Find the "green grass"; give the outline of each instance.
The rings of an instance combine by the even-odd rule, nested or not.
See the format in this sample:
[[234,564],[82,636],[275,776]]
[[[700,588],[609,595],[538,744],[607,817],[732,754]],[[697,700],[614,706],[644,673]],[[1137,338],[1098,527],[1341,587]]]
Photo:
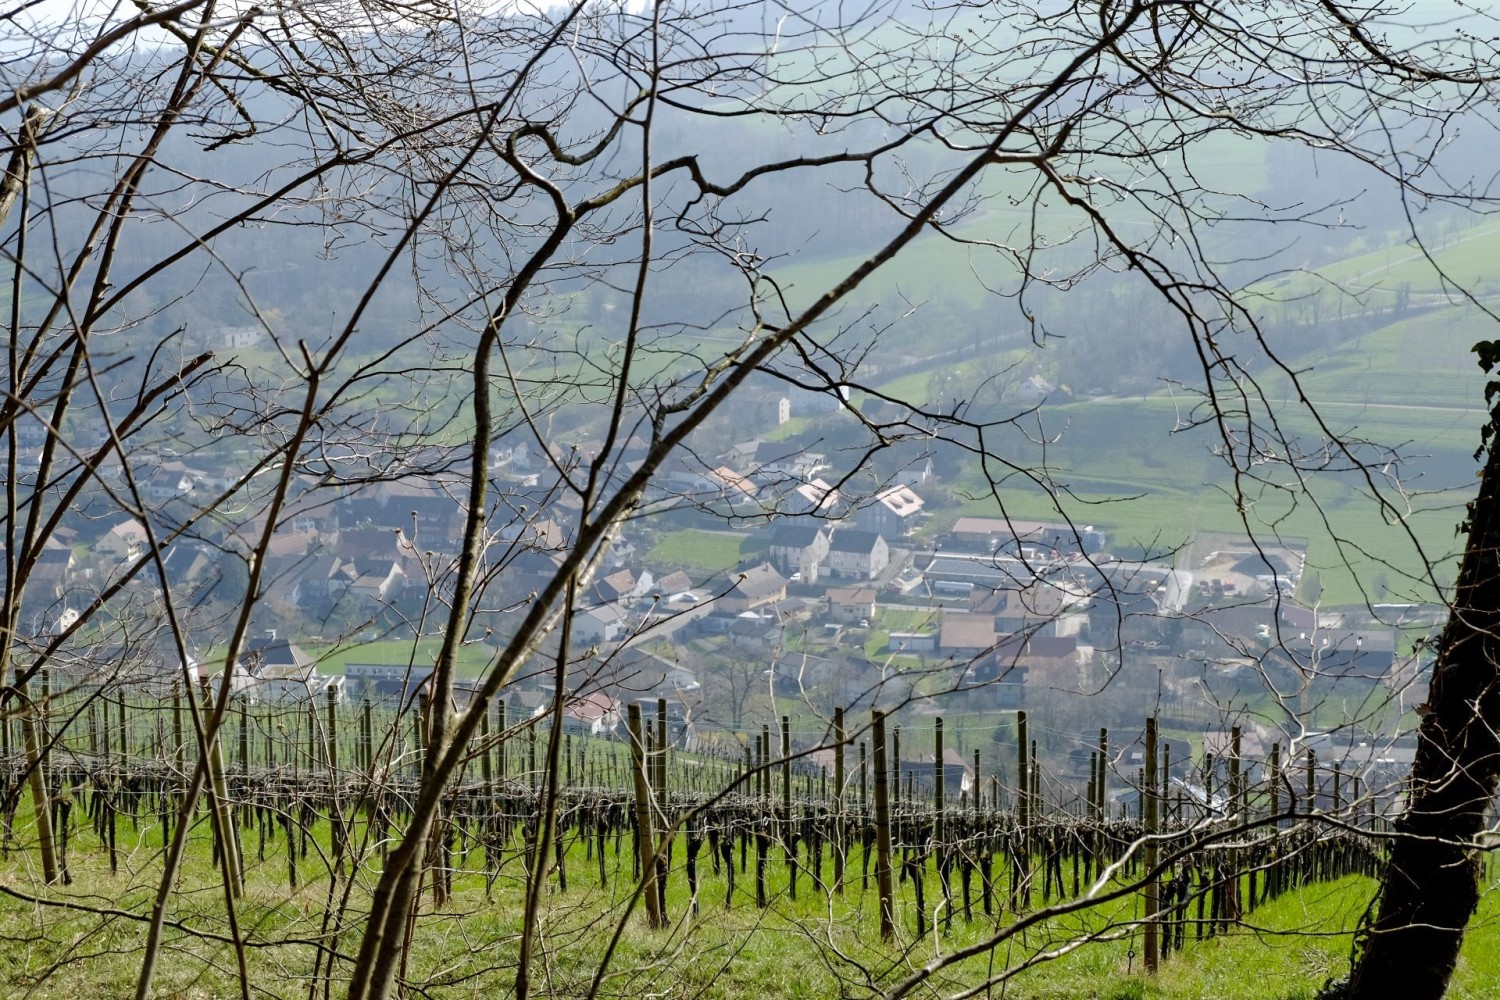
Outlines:
[[874,624],[885,631],[911,631],[921,629],[934,629],[941,619],[940,613],[933,609],[912,609],[878,608]]
[[908,669],[919,670],[927,665],[921,656],[910,654],[896,654],[892,651],[890,633],[921,630],[936,631],[941,621],[941,610],[928,607],[906,609],[878,608],[865,639],[864,651],[867,658],[887,665],[889,669]]
[[[873,884],[862,885],[860,849],[851,856],[847,888],[838,894],[818,888],[803,871],[794,897],[780,850],[773,849],[768,870],[770,905],[762,910],[754,903],[754,849],[726,909],[726,883],[705,852],[699,856],[699,911],[695,916],[685,879],[685,836],[675,838],[668,898],[669,931],[651,932],[625,909],[633,884],[629,837],[606,839],[602,870],[579,835],[589,827],[569,827],[565,891],[553,869],[542,920],[545,957],[537,963],[540,993],[582,997],[618,923],[625,927],[605,981],[606,995],[624,995],[648,979],[662,995],[737,1000],[769,995],[794,1000],[865,996],[898,983],[922,964],[989,940],[997,946],[937,973],[931,986],[945,995],[1014,969],[1004,995],[1018,1000],[1243,998],[1247,1000],[1309,1000],[1325,979],[1345,968],[1354,930],[1369,901],[1374,884],[1357,876],[1296,891],[1252,912],[1239,928],[1171,955],[1153,979],[1141,974],[1140,902],[1133,896],[1045,920],[1020,934],[1007,933],[1016,915],[984,916],[975,879],[973,920],[963,917],[961,881],[955,878],[955,919],[945,928],[938,875],[929,863],[925,873],[929,931],[919,938],[911,884],[897,883],[896,940],[881,942]],[[144,923],[160,870],[161,828],[152,808],[119,822],[122,864],[112,873],[91,825],[76,814],[69,856],[72,885],[42,886],[35,871],[28,815],[23,807],[0,868],[3,885],[48,902],[1,906],[0,989],[9,996],[110,997],[129,995],[138,970]],[[480,845],[456,842],[454,896],[440,908],[426,900],[416,921],[408,976],[438,996],[488,997],[508,992],[514,976],[526,840],[519,821],[496,843],[501,860],[493,881],[482,875]],[[239,830],[248,883],[237,910],[251,976],[262,997],[305,997],[315,956],[309,943],[323,935],[332,840],[327,822],[314,826],[306,855],[297,858],[299,888],[289,887],[285,830],[250,813]],[[199,818],[189,839],[187,861],[173,899],[156,996],[202,998],[238,994],[207,819]],[[1451,997],[1478,1000],[1500,990],[1500,898],[1486,894],[1465,946]],[[353,842],[360,853],[336,950],[345,957],[356,951],[381,853],[356,814]],[[1003,899],[1006,882],[1003,861],[996,870]]]
[[[952,930],[915,939],[909,898],[898,910],[898,941],[881,946],[869,891],[853,887],[842,901],[810,890],[804,874],[799,901],[789,900],[779,861],[772,861],[774,902],[769,910],[757,910],[748,891],[730,911],[722,909],[722,882],[706,871],[701,914],[693,921],[678,867],[667,911],[678,923],[671,934],[650,934],[633,920],[612,963],[608,982],[623,985],[651,968],[651,979],[677,996],[810,998],[863,995],[860,967],[871,969],[886,986],[902,978],[910,965],[931,959],[1000,929],[987,919],[968,926],[960,916]],[[1350,930],[1368,896],[1369,884],[1350,880],[1285,898],[1253,915],[1251,923],[1264,931],[1241,930],[1171,955],[1154,980],[1141,973],[1138,936],[1091,944],[1015,976],[1005,995],[1023,1000],[1234,997],[1255,1000],[1307,998],[1347,960]],[[518,911],[501,903],[516,887],[503,883],[496,904],[485,905],[469,885],[447,917],[432,915],[419,925],[411,971],[415,980],[476,996],[506,988],[514,961]],[[581,995],[601,952],[604,935],[618,915],[594,927],[581,856],[570,857],[576,889],[549,898],[547,920],[556,937],[543,972],[551,995]],[[937,977],[945,990],[960,988],[1048,948],[1065,944],[1105,924],[1135,918],[1135,908],[1115,905],[1083,918],[1059,918]],[[314,921],[309,898],[260,899],[246,909],[265,936],[311,931]],[[1479,998],[1496,988],[1484,926],[1470,943],[1452,996]],[[226,970],[196,972],[179,954],[167,967],[166,984],[191,991],[193,982],[227,988]],[[594,901],[619,906],[618,891],[605,890]],[[618,884],[630,875],[610,861],[609,878]],[[127,976],[109,977],[124,988]],[[929,892],[938,889],[929,872]]]
[[749,555],[751,550],[745,538],[737,535],[692,529],[674,531],[663,537],[646,555],[646,560],[654,565],[713,573],[733,568]]
[[[412,640],[386,640],[349,644],[322,649],[312,648],[307,651],[316,657],[320,672],[331,674],[342,674],[348,663],[432,666],[441,647],[441,638],[422,639],[414,644]],[[461,645],[458,654],[458,674],[463,677],[478,677],[491,662],[493,649],[483,643]]]
[[[1422,456],[1429,492],[1413,491],[1404,496],[1376,475],[1394,509],[1383,510],[1368,497],[1363,481],[1351,476],[1308,476],[1300,486],[1284,467],[1269,466],[1257,471],[1266,481],[1234,480],[1226,464],[1212,453],[1217,442],[1207,428],[1184,429],[1181,406],[1168,397],[1140,400],[1093,401],[1049,407],[1043,413],[1044,440],[1018,432],[997,445],[1009,462],[1044,471],[1051,493],[1027,476],[993,465],[993,488],[984,470],[972,469],[956,486],[960,504],[944,513],[942,525],[966,515],[1059,519],[1059,504],[1076,525],[1093,524],[1109,532],[1113,551],[1168,554],[1200,532],[1254,533],[1307,545],[1308,569],[1319,574],[1325,604],[1362,601],[1382,576],[1394,595],[1426,597],[1420,577],[1424,557],[1445,564],[1454,549],[1454,528],[1471,485],[1444,492],[1439,486],[1464,483],[1474,467],[1470,452],[1477,441],[1468,413],[1448,410],[1403,410],[1373,407],[1331,408],[1334,430],[1381,440],[1406,440],[1408,452]],[[1316,429],[1307,418],[1285,413],[1281,426],[1289,433],[1312,436]],[[1247,502],[1242,510],[1232,497],[1238,487]]]
[[1390,294],[1405,284],[1415,292],[1437,292],[1443,290],[1443,281],[1432,263],[1437,264],[1455,284],[1468,288],[1483,287],[1484,283],[1494,279],[1493,261],[1500,252],[1500,224],[1488,222],[1471,227],[1447,229],[1437,233],[1424,233],[1425,251],[1409,240],[1402,240],[1316,269],[1316,276],[1297,276],[1288,287],[1294,293],[1315,289],[1320,277],[1325,283],[1359,290],[1378,288]]

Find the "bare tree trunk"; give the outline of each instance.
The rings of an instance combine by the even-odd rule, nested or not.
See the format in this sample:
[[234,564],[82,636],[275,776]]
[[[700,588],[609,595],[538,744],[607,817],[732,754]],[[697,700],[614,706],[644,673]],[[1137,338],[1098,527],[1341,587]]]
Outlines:
[[1360,1000],[1397,996],[1410,1000],[1441,997],[1454,971],[1465,928],[1478,903],[1480,871],[1473,843],[1495,794],[1500,773],[1500,742],[1495,729],[1500,720],[1500,509],[1500,449],[1486,432],[1489,450],[1479,497],[1469,505],[1468,537],[1450,617],[1440,640],[1412,773],[1409,805],[1398,822],[1380,887],[1379,912],[1353,968],[1347,995]]

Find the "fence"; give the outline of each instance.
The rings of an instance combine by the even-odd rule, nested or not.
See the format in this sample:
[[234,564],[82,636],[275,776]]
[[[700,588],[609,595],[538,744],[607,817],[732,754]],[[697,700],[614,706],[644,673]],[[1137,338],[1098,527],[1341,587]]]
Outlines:
[[[1018,713],[1013,762],[958,759],[944,747],[943,720],[932,720],[929,756],[903,758],[900,732],[879,711],[859,733],[847,733],[842,710],[814,745],[794,747],[788,718],[725,747],[674,748],[663,701],[652,720],[631,704],[624,737],[559,733],[558,775],[547,774],[550,717],[513,719],[502,701],[485,719],[460,779],[445,791],[440,827],[428,850],[431,892],[439,903],[453,891],[455,879],[482,874],[491,886],[508,860],[519,860],[529,878],[538,873],[537,834],[555,776],[558,834],[541,873],[564,891],[582,854],[583,875],[601,886],[626,874],[643,893],[650,923],[666,923],[669,883],[684,879],[692,905],[768,905],[776,893],[876,891],[883,932],[894,935],[898,912],[910,912],[919,936],[936,913],[944,923],[1013,913],[1123,887],[1142,896],[1142,949],[1148,969],[1183,943],[1224,931],[1269,898],[1309,883],[1374,869],[1385,824],[1355,777],[1321,774],[1311,753],[1291,765],[1274,745],[1266,761],[1244,761],[1236,729],[1227,756],[1198,764],[1191,780],[1169,780],[1174,766],[1152,719],[1145,720],[1141,767],[1122,777],[1101,729],[1076,796],[1043,796],[1043,767],[1024,712]],[[243,887],[249,857],[264,866],[281,854],[289,886],[381,861],[421,787],[427,706],[421,700],[407,712],[368,702],[232,703],[205,759],[189,713],[212,714],[177,691],[165,697],[125,688],[50,692],[44,680],[42,698],[28,711],[10,710],[0,728],[5,846],[14,849],[26,789],[42,784],[61,878],[68,878],[68,852],[86,823],[113,870],[119,863],[121,830],[158,829],[164,845],[182,824],[210,820],[214,862]],[[181,805],[195,783],[210,790],[197,814],[182,816]]]

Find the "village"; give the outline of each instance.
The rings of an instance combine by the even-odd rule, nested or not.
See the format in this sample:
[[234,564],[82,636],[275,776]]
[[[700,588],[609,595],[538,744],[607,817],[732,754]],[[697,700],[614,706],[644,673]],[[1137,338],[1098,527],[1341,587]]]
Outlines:
[[[1116,557],[1107,528],[1065,522],[967,515],[935,475],[932,455],[906,449],[873,487],[857,491],[833,455],[802,442],[756,438],[709,457],[685,454],[658,471],[639,505],[652,516],[629,520],[601,558],[571,609],[564,651],[561,628],[501,693],[514,713],[543,714],[554,702],[552,662],[568,657],[567,725],[597,735],[618,734],[625,704],[667,702],[678,746],[709,746],[787,714],[814,728],[837,708],[962,716],[971,730],[1002,729],[1023,708],[1068,735],[1102,725],[1134,729],[1148,713],[1185,738],[1200,758],[1223,739],[1229,717],[1244,725],[1248,748],[1320,746],[1324,756],[1362,756],[1350,773],[1382,763],[1394,774],[1410,761],[1406,691],[1421,680],[1420,636],[1442,616],[1436,606],[1321,607],[1301,587],[1305,553],[1294,543],[1275,549],[1233,535],[1204,534],[1157,553]],[[412,625],[449,598],[466,508],[467,482],[454,455],[403,456],[413,471],[359,479],[350,468],[300,471],[274,525],[253,492],[259,479],[199,455],[135,455],[136,488],[152,503],[151,524],[85,502],[55,530],[33,572],[26,616],[38,640],[67,631],[81,608],[98,601],[160,617],[163,599],[142,569],[160,557],[176,606],[189,610],[188,672],[219,679],[232,609],[243,595],[251,553],[263,553],[256,619],[230,672],[231,691],[248,701],[369,700],[409,708],[432,669],[437,639]],[[581,515],[567,475],[599,457],[599,443],[585,440],[543,453],[505,442],[493,454],[481,590],[460,661],[459,697],[464,699],[519,612],[556,573]],[[52,672],[78,686],[127,684],[165,693],[185,674],[170,631],[159,625],[124,642],[109,633],[75,635]],[[615,467],[628,471],[646,447],[632,438],[615,452]],[[1078,748],[1048,738],[1064,756]]]

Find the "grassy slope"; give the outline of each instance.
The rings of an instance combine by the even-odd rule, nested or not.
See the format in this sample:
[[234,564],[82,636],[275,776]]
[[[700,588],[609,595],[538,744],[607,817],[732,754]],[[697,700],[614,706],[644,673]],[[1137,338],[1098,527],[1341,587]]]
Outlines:
[[1318,290],[1345,289],[1350,295],[1372,291],[1375,302],[1389,302],[1397,290],[1405,286],[1415,293],[1437,293],[1455,285],[1472,289],[1494,278],[1493,262],[1500,253],[1500,224],[1475,220],[1477,224],[1465,229],[1447,229],[1434,233],[1424,233],[1422,246],[1410,240],[1391,242],[1376,249],[1355,253],[1344,259],[1316,269],[1316,273],[1291,276],[1278,283],[1281,289],[1296,294],[1307,294]]
[[[648,983],[674,997],[715,998],[868,996],[872,985],[887,988],[927,961],[994,935],[1010,921],[983,917],[975,885],[975,919],[970,924],[958,913],[951,929],[916,938],[909,883],[898,887],[897,941],[880,944],[873,888],[861,889],[859,856],[852,857],[850,886],[842,896],[815,891],[804,872],[796,901],[788,896],[786,868],[775,851],[769,869],[772,906],[762,911],[753,905],[753,863],[739,882],[733,909],[723,909],[724,882],[701,856],[701,914],[691,920],[679,837],[668,913],[679,922],[671,934],[649,934],[634,917],[606,978],[605,995],[636,995]],[[1054,950],[1061,953],[1016,976],[1003,995],[1016,1000],[1236,997],[1246,1000],[1304,1000],[1346,963],[1352,936],[1373,888],[1367,880],[1350,878],[1285,896],[1251,914],[1244,928],[1171,956],[1155,980],[1140,975],[1136,901],[1130,897],[1081,915],[1056,918],[936,977],[933,985],[946,994]],[[0,910],[0,931],[12,945],[0,951],[0,982],[8,996],[127,996],[135,978],[143,925],[120,917],[10,904]],[[477,873],[459,879],[453,900],[439,914],[424,906],[409,974],[441,997],[482,997],[506,992],[513,974],[519,914],[521,841],[513,836],[505,845],[506,864],[489,891]],[[247,955],[261,997],[305,996],[313,954],[306,945],[268,943],[286,938],[310,939],[319,934],[325,887],[306,884],[329,845],[323,827],[301,867],[304,888],[287,890],[284,845],[276,827],[261,859],[254,826],[242,832],[249,882],[238,916],[254,945]],[[628,843],[616,856],[613,837],[606,848],[605,885],[576,840],[568,858],[569,888],[546,897],[547,956],[539,970],[546,995],[582,996],[615,922],[631,880]],[[90,833],[79,832],[72,853],[73,885],[48,891],[50,896],[141,913],[149,901],[160,838],[148,817],[135,829],[122,823],[127,863],[112,876]],[[204,998],[234,993],[230,946],[169,929],[157,996]],[[1468,938],[1452,997],[1477,1000],[1500,990],[1500,899],[1486,895]],[[223,934],[222,895],[216,890],[206,825],[196,837],[172,915],[199,930]],[[29,855],[13,852],[0,867],[7,885],[34,887]],[[353,891],[354,921],[338,948],[351,953],[371,868]],[[928,907],[941,902],[936,876],[928,871]],[[1070,944],[1089,934],[1106,937],[1072,951]]]
[[647,561],[653,565],[711,573],[717,573],[733,567],[740,562],[745,541],[742,536],[691,529],[687,529],[665,535],[646,555]]
[[[1326,347],[1301,345],[1288,333],[1278,348],[1329,431],[1398,448],[1404,461],[1389,468],[1402,476],[1404,492],[1376,476],[1395,508],[1383,510],[1368,500],[1369,485],[1349,475],[1319,483],[1294,505],[1281,489],[1255,490],[1244,520],[1229,496],[1234,481],[1211,452],[1215,442],[1207,432],[1181,430],[1184,406],[1165,394],[1127,401],[1048,405],[1040,428],[1004,437],[996,450],[1015,465],[1045,465],[1052,481],[1071,496],[1065,509],[1078,522],[1105,526],[1121,541],[1171,546],[1197,530],[1268,531],[1308,541],[1310,566],[1318,572],[1326,603],[1380,598],[1378,579],[1391,584],[1391,599],[1428,596],[1418,576],[1424,557],[1445,563],[1453,548],[1453,527],[1471,487],[1484,381],[1468,348],[1488,331],[1487,321],[1468,308],[1426,308]],[[1263,291],[1295,297],[1338,284],[1360,287],[1373,308],[1388,309],[1397,287],[1410,286],[1417,306],[1430,306],[1443,283],[1414,248],[1395,245],[1361,253]],[[970,276],[989,252],[928,237],[908,250],[897,267],[877,276],[860,293],[862,302],[919,298],[932,289],[967,302],[986,293]],[[1056,517],[1056,502],[1024,478],[999,467],[990,478],[976,468],[958,486],[970,498],[952,515],[997,513],[987,478],[999,479],[998,496],[1007,511],[1018,516]],[[1457,281],[1481,281],[1500,246],[1500,225],[1486,224],[1428,240],[1435,259]],[[1314,417],[1296,404],[1298,392],[1284,372],[1264,368],[1258,377],[1277,416],[1295,433],[1322,437]],[[814,287],[855,263],[853,258],[790,266],[787,283]],[[1254,179],[1238,148],[1211,148],[1206,165],[1245,184]],[[933,375],[917,371],[881,385],[891,395],[924,397]],[[1013,213],[996,209],[960,230],[973,236],[992,231]],[[1398,519],[1411,529],[1421,548],[1389,523]],[[924,338],[918,312],[909,340]],[[1239,354],[1252,359],[1256,349],[1248,343]],[[1323,318],[1334,316],[1335,306],[1324,304]],[[1120,497],[1139,497],[1124,503],[1102,503]]]
[[[312,652],[317,658],[319,670],[325,673],[343,673],[346,664],[413,664],[427,666],[434,662],[441,647],[441,639],[425,639],[415,646],[411,640],[385,640],[357,643]],[[461,647],[458,653],[458,666],[460,677],[478,677],[491,661],[493,649],[480,644],[468,644]]]

